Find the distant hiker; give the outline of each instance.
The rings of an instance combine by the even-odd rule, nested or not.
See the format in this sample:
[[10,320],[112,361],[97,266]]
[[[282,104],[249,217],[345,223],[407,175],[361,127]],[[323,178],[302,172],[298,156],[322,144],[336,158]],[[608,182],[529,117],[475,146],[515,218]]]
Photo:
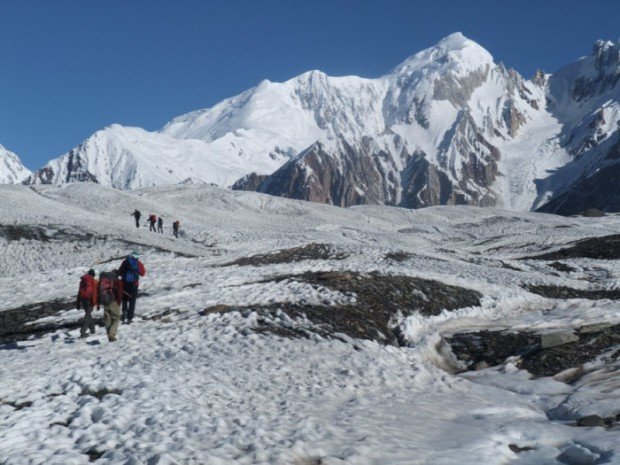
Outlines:
[[163,234],[163,218],[160,216],[157,221],[157,232]]
[[104,315],[103,319],[109,341],[113,342],[117,340],[116,336],[121,316],[121,311],[120,307],[123,295],[123,283],[116,270],[109,272],[102,272],[100,275],[98,290],[98,310],[102,304],[104,307]]
[[122,263],[119,269],[119,273],[123,283],[122,316],[123,323],[131,323],[134,316],[139,284],[139,278],[145,275],[145,267],[139,259],[139,252],[133,251]]
[[173,222],[173,233],[176,238],[178,238],[178,234],[180,225],[180,221],[179,220],[175,220],[177,221]]
[[89,328],[91,334],[95,334],[96,328],[92,315],[94,307],[98,305],[97,286],[97,281],[95,278],[95,271],[91,269],[84,275],[80,278],[80,283],[78,292],[76,305],[78,310],[81,308],[85,310],[85,316],[80,331],[80,337],[85,338],[87,337]]
[[149,231],[151,231],[156,232],[155,223],[156,225],[157,219],[156,215],[152,214],[150,214],[148,220],[147,220],[150,224]]
[[136,224],[136,228],[138,228],[140,227],[140,223],[139,222],[141,217],[141,213],[139,210],[135,209],[133,213],[129,215],[133,215],[135,219]]

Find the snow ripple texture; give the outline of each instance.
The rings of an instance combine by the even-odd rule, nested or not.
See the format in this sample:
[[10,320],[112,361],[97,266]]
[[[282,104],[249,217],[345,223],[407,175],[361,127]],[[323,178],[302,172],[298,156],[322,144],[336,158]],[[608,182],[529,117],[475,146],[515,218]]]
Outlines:
[[[77,330],[63,330],[0,348],[0,464],[134,464],[492,464],[619,463],[619,429],[577,428],[548,418],[546,412],[564,402],[576,416],[618,413],[618,363],[595,369],[577,390],[551,378],[534,379],[510,363],[461,376],[448,369],[451,360],[441,348],[442,335],[475,328],[535,328],[573,327],[588,323],[619,323],[618,301],[554,300],[531,294],[520,286],[523,282],[588,289],[595,286],[613,289],[620,286],[619,261],[574,259],[572,272],[558,273],[540,261],[520,258],[560,248],[577,239],[620,233],[620,216],[585,219],[467,207],[439,207],[414,211],[385,207],[339,208],[205,186],[161,187],[122,192],[91,184],[72,184],[62,187],[0,186],[0,225],[44,228],[50,240],[0,238],[0,311],[26,304],[73,297],[80,275],[93,265],[98,271],[117,267],[125,253],[138,247],[147,268],[134,324],[121,326],[117,343],[108,343],[103,331],[82,341]],[[481,305],[431,317],[413,316],[401,322],[410,345],[406,347],[383,346],[372,341],[326,339],[320,336],[292,339],[254,331],[259,315],[237,313],[199,315],[199,310],[216,305],[258,305],[268,302],[326,303],[331,312],[348,296],[291,280],[273,281],[273,277],[332,270],[390,273],[430,279],[475,290],[483,294]],[[347,257],[256,266],[221,266],[240,258],[313,243],[327,243]],[[166,235],[159,235],[135,228],[130,213],[136,208],[164,216]],[[81,313],[67,307],[53,321],[76,321]],[[169,230],[172,219],[182,219],[182,237],[176,241]],[[384,260],[386,253],[404,251],[411,258],[402,262]],[[274,326],[288,317],[272,315]],[[511,444],[530,449],[516,454]],[[588,281],[595,272],[598,282]]]

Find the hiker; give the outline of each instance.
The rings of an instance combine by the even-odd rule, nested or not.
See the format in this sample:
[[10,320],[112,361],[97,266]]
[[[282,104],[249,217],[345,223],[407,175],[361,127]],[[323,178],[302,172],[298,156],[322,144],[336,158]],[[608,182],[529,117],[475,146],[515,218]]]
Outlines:
[[101,304],[104,306],[104,314],[103,318],[109,342],[113,342],[117,340],[116,336],[121,315],[121,311],[120,307],[123,295],[123,282],[119,278],[117,270],[109,272],[101,272],[100,275],[98,290],[98,310]]
[[148,220],[147,220],[150,224],[149,231],[151,231],[156,232],[155,223],[156,225],[157,219],[156,215],[152,214],[150,214]]
[[78,310],[82,308],[85,312],[85,316],[80,331],[80,337],[85,339],[88,335],[89,328],[91,334],[95,334],[96,328],[92,315],[93,310],[95,306],[98,306],[97,285],[97,281],[95,278],[95,271],[91,269],[84,275],[80,278],[80,284],[78,292],[76,306]]
[[136,228],[139,228],[140,226],[139,222],[141,217],[141,212],[138,210],[136,208],[132,214],[129,214],[135,217]]
[[176,238],[178,238],[178,234],[179,230],[180,222],[179,220],[175,220],[177,221],[173,222],[173,233]]
[[122,322],[130,324],[134,316],[139,284],[139,278],[145,275],[145,267],[139,259],[139,253],[133,250],[130,255],[123,261],[119,269],[119,274],[123,282],[122,317]]
[[157,232],[163,234],[163,218],[160,216],[157,221]]

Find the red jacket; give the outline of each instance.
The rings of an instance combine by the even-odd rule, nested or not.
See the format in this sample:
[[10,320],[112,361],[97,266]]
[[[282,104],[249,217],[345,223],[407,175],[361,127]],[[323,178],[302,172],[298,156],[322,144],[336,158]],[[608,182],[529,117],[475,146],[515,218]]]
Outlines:
[[81,295],[81,289],[82,279],[88,282],[91,289],[92,293],[89,299],[94,307],[97,305],[97,298],[98,282],[95,278],[88,274],[86,274],[81,277],[80,282],[80,288],[78,289],[77,300],[77,307],[79,310],[81,301],[86,299]]

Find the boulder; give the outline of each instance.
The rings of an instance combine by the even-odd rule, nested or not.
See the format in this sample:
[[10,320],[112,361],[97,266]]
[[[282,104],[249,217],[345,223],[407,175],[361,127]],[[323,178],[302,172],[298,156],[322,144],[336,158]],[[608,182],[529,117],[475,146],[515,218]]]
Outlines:
[[540,344],[542,349],[563,345],[572,342],[576,342],[580,338],[571,331],[557,331],[553,332],[541,334],[541,340]]

